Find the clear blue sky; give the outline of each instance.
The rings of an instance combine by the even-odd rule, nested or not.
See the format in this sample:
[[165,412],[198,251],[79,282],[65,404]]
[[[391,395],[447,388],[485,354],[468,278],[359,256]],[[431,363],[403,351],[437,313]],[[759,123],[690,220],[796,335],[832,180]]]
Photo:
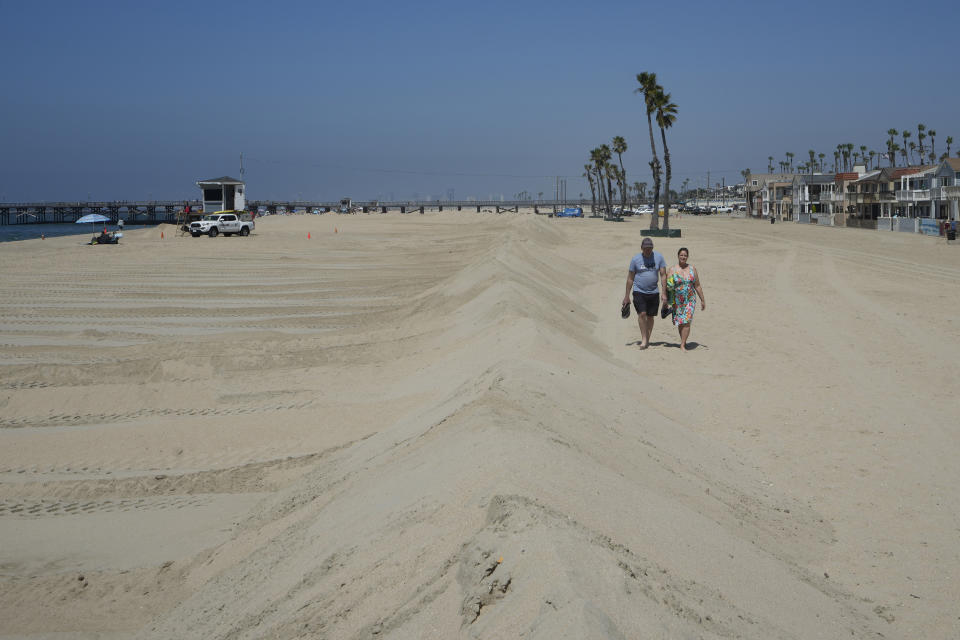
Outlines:
[[196,197],[196,179],[239,174],[239,154],[244,152],[248,198],[356,199],[446,195],[449,188],[459,198],[553,191],[554,175],[568,176],[568,194],[590,193],[581,175],[591,149],[619,134],[629,142],[624,161],[629,180],[649,181],[649,140],[640,97],[633,93],[639,71],[653,71],[680,108],[678,120],[668,137],[674,161],[674,184],[703,185],[708,169],[714,181],[738,182],[741,168],[765,169],[769,154],[778,161],[790,150],[802,161],[810,148],[828,155],[843,141],[882,150],[888,128],[915,128],[920,121],[937,132],[938,153],[949,134],[960,140],[960,84],[956,79],[960,2],[844,2],[565,2],[244,2],[0,1],[0,201]]

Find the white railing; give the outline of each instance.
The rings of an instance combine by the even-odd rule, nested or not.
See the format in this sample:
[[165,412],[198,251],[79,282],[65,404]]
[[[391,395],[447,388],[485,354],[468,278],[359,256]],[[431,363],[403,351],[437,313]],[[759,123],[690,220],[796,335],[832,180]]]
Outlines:
[[935,196],[939,199],[943,200],[950,199],[960,199],[960,186],[943,186],[936,190],[935,191]]
[[931,190],[927,189],[921,190],[903,190],[896,192],[896,199],[900,202],[914,202],[927,201],[931,199]]

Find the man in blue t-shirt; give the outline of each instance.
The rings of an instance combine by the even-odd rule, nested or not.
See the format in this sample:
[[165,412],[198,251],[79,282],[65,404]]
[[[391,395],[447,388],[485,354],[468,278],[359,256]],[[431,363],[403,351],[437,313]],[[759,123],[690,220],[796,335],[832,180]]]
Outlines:
[[624,307],[629,304],[632,292],[633,305],[638,315],[638,321],[642,338],[640,348],[645,350],[648,346],[659,304],[667,304],[666,281],[666,262],[660,253],[653,251],[653,240],[649,237],[644,237],[641,243],[641,253],[634,256],[630,263],[626,284],[626,292],[622,303]]

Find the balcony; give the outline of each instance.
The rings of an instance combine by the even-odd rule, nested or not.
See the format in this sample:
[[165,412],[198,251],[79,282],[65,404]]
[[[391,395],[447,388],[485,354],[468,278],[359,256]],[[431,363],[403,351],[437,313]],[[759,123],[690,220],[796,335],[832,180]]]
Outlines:
[[821,192],[820,197],[820,202],[843,202],[845,198],[845,194],[843,193],[825,191],[827,192]]
[[960,199],[960,186],[945,186],[935,190],[934,197],[941,200],[956,199]]
[[896,200],[899,202],[916,202],[929,201],[931,198],[931,191],[928,189],[924,189],[920,190],[902,190],[896,192]]

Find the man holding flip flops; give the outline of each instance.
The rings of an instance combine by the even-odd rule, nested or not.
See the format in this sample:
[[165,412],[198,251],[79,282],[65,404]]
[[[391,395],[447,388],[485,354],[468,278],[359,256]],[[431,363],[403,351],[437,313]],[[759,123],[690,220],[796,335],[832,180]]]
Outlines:
[[649,342],[658,308],[661,303],[666,307],[667,303],[666,274],[666,262],[660,253],[653,251],[653,240],[649,237],[644,237],[641,243],[641,253],[634,256],[630,263],[626,284],[626,292],[622,303],[624,318],[629,312],[629,306],[632,294],[633,305],[638,315],[638,322],[641,333],[641,349],[648,348]]

